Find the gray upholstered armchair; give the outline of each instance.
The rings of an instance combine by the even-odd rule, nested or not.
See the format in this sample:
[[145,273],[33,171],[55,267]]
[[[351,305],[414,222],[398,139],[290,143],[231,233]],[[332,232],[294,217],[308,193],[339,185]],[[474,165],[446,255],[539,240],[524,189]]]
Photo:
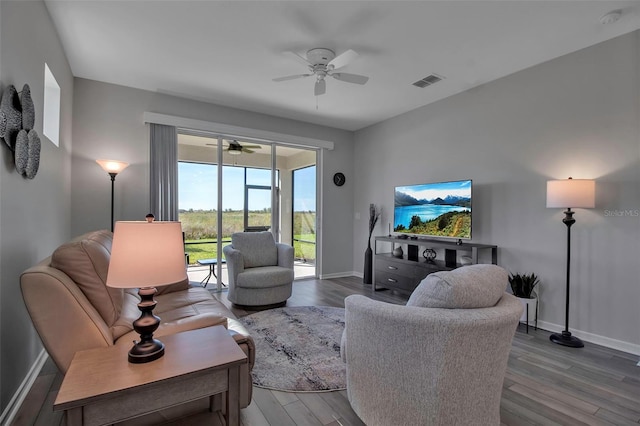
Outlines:
[[367,425],[499,425],[501,392],[512,340],[523,308],[515,297],[505,292],[508,281],[508,273],[496,265],[473,265],[446,272],[437,272],[426,277],[416,289],[405,306],[379,302],[360,295],[353,295],[345,298],[346,324],[342,345],[342,355],[347,365],[347,394],[353,409]]
[[259,306],[276,304],[285,302],[291,295],[294,276],[294,250],[292,246],[280,243],[276,243],[271,232],[241,232],[232,234],[232,244],[224,247],[223,252],[225,256],[228,269],[229,281],[228,300],[237,305],[250,306]]

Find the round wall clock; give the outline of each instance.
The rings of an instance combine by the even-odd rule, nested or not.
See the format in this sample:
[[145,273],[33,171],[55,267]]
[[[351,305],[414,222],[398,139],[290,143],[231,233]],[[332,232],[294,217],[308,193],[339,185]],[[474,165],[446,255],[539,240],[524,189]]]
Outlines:
[[333,181],[336,186],[343,186],[346,181],[345,175],[343,173],[339,172],[337,173],[335,173],[333,177]]

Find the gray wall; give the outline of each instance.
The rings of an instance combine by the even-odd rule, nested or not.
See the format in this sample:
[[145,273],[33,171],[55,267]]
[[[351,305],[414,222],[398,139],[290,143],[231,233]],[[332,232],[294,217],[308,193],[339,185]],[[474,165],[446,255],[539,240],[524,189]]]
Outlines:
[[117,176],[115,184],[115,220],[140,220],[149,210],[149,142],[147,126],[143,122],[143,113],[146,111],[300,136],[333,141],[336,149],[325,152],[324,175],[323,180],[325,185],[323,221],[332,225],[324,228],[323,267],[321,274],[349,274],[353,263],[350,241],[343,236],[352,234],[353,188],[352,183],[338,189],[331,182],[334,171],[343,170],[350,176],[353,162],[353,133],[325,127],[155,93],[83,79],[76,79],[74,95],[74,146],[72,164],[72,234],[77,235],[91,230],[109,228],[110,212],[110,181],[108,176],[94,161],[100,158],[115,159],[129,162],[130,166]]
[[[596,178],[596,209],[578,209],[572,231],[572,290],[570,326],[585,338],[640,353],[640,311],[636,308],[640,297],[640,261],[640,219],[637,215],[640,204],[640,33],[635,32],[554,60],[366,128],[355,133],[355,214],[361,213],[361,219],[354,222],[354,270],[362,271],[362,254],[366,246],[368,205],[373,202],[384,207],[383,216],[375,234],[388,234],[387,226],[392,220],[394,186],[445,180],[473,179],[473,241],[499,245],[499,264],[513,272],[534,272],[542,278],[540,293],[540,318],[546,328],[557,330],[564,326],[566,247],[566,230],[561,209],[546,209],[546,180],[569,178]],[[614,217],[612,212],[630,210],[635,216]]]
[[[0,206],[0,346],[1,367],[0,378],[0,406],[3,411],[25,377],[42,348],[23,303],[19,285],[19,276],[22,271],[48,255],[55,247],[70,237],[70,183],[71,119],[73,92],[73,78],[65,56],[44,4],[40,1],[20,2],[1,2],[0,4],[0,73],[2,90],[12,84],[20,91],[25,83],[29,84],[36,109],[36,130],[40,136],[42,144],[39,172],[33,180],[26,179],[15,172],[12,153],[5,144],[1,148],[3,161],[0,170],[0,191],[2,202]],[[45,60],[53,72],[61,89],[61,103],[60,146],[56,147],[42,134],[42,119],[44,86],[43,81]]]

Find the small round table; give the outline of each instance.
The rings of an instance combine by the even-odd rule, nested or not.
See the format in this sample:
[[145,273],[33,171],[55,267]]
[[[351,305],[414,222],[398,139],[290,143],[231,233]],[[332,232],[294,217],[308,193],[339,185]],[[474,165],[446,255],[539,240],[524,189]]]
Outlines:
[[[215,270],[217,263],[217,258],[209,258],[207,259],[201,259],[197,260],[197,263],[204,266],[209,265],[209,272],[207,276],[202,280],[200,284],[204,287],[206,287],[212,275],[217,279],[217,274],[216,276]],[[226,259],[221,259],[222,264],[226,263]],[[222,284],[223,286],[227,286],[223,283]]]

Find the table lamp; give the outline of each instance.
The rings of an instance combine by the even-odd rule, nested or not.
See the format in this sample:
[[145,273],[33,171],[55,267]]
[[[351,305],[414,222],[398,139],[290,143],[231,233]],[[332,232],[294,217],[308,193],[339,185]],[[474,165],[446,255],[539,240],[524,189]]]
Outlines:
[[152,298],[157,291],[155,287],[173,284],[184,281],[187,277],[184,262],[184,255],[181,222],[150,222],[145,221],[133,222],[118,221],[115,226],[106,285],[115,288],[139,288],[138,293],[141,299],[138,305],[142,315],[133,324],[133,328],[140,336],[140,341],[136,342],[129,352],[128,358],[130,363],[146,363],[162,357],[164,353],[164,344],[152,336],[160,324],[160,318],[151,313],[157,302]]
[[569,330],[570,282],[571,227],[575,222],[571,208],[591,208],[595,207],[595,181],[584,179],[573,179],[570,177],[565,180],[553,180],[547,182],[547,208],[567,208],[563,222],[567,228],[567,248],[566,281],[565,320],[565,329],[560,333],[554,333],[550,335],[550,340],[555,343],[565,346],[577,348],[583,347],[584,343],[578,338],[572,335]]

